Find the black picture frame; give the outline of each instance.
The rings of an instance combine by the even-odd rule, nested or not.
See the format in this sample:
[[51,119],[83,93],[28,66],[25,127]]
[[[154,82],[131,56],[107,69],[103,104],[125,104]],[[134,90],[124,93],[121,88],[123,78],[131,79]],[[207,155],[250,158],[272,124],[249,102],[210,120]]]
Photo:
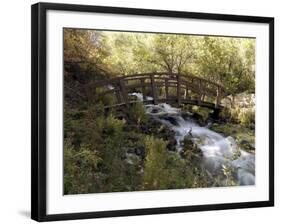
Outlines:
[[[145,9],[127,8],[80,5],[66,4],[44,3],[32,4],[32,50],[31,48],[32,70],[32,104],[31,108],[32,114],[32,137],[31,174],[32,178],[31,185],[31,218],[38,221],[47,221],[94,218],[124,216],[186,212],[212,210],[247,208],[274,206],[274,18],[265,17],[217,14],[174,11],[169,11]],[[269,24],[269,115],[269,200],[263,201],[236,203],[215,204],[188,206],[166,207],[107,211],[60,214],[50,215],[46,214],[46,129],[47,128],[46,113],[47,108],[46,101],[46,35],[46,14],[48,10],[58,10],[78,12],[95,12],[116,14],[164,17],[185,18],[227,21],[260,23]]]

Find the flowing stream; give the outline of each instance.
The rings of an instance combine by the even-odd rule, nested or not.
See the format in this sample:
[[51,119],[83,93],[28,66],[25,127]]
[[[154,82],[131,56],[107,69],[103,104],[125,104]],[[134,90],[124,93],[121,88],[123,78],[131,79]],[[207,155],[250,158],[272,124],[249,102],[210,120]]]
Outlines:
[[[182,112],[181,109],[173,107],[165,103],[161,104],[153,105],[154,104],[144,105],[146,113],[152,116],[153,118],[167,126],[175,132],[175,138],[177,142],[177,151],[179,152],[183,149],[182,142],[186,136],[190,137],[193,142],[199,147],[203,154],[202,165],[206,170],[210,178],[217,175],[221,171],[223,167],[230,167],[233,171],[233,177],[239,185],[255,185],[255,155],[247,152],[239,148],[232,136],[226,137],[209,129],[206,127],[202,127],[190,116],[182,116]],[[141,93],[132,93],[129,95],[137,97],[138,100],[142,101],[143,97]],[[228,184],[223,182],[219,184],[225,186]]]

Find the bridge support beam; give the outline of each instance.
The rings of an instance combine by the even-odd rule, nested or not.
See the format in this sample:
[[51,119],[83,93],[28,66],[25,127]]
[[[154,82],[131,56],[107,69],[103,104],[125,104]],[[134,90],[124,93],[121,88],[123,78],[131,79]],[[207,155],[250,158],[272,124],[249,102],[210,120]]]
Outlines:
[[186,82],[186,92],[185,99],[190,99],[189,90],[189,86]]
[[168,84],[168,80],[166,77],[165,82],[165,93],[166,99],[169,99],[169,89]]
[[216,95],[215,107],[218,108],[220,103],[220,88],[218,87],[217,86]]
[[201,97],[201,101],[204,101],[205,99],[205,93],[203,93]]
[[211,118],[215,120],[216,120],[220,117],[219,116],[221,109],[219,108],[215,108],[213,113],[211,114]]
[[143,77],[141,80],[141,84],[142,88],[141,86],[142,90],[143,100],[146,100],[147,97],[146,96],[145,81],[145,80]]
[[181,90],[180,92],[181,88],[181,81],[179,73],[177,76],[177,102],[180,106],[181,102]]
[[155,74],[151,74],[150,76],[151,82],[151,86],[153,98],[153,103],[156,104],[158,103],[157,96],[157,91],[156,93],[157,89],[155,82],[154,75]]
[[122,103],[122,99],[120,95],[120,91],[118,90],[116,90],[115,93],[118,104]]
[[199,90],[197,101],[198,99],[198,105],[202,104],[201,103],[202,97],[202,84],[200,79],[199,81],[198,92]]
[[128,104],[128,94],[123,81],[124,80],[120,79],[119,84],[123,100],[125,103],[126,104]]

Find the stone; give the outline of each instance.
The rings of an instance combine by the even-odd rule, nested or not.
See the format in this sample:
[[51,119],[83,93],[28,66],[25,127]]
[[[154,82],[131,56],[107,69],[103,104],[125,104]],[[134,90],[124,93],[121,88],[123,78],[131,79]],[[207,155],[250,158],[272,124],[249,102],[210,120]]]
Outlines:
[[177,142],[174,138],[170,140],[169,141],[167,145],[168,152],[169,151],[174,151],[172,152],[176,151],[176,148]]
[[255,145],[248,141],[244,139],[242,139],[239,143],[240,147],[245,150],[251,150],[249,151],[255,150]]
[[135,153],[136,155],[141,157],[143,160],[145,157],[145,147],[144,146],[140,146],[136,148],[135,149]]

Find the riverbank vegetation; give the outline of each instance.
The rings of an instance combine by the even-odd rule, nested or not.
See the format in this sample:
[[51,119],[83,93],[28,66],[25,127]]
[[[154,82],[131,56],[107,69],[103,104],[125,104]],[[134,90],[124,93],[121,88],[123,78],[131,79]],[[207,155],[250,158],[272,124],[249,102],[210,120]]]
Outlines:
[[[72,114],[66,117],[66,120],[75,120],[74,122],[68,123],[65,127],[64,156],[65,165],[64,168],[65,194],[74,194],[81,193],[127,191],[146,190],[184,188],[207,186],[206,174],[197,162],[201,159],[197,154],[190,150],[194,150],[194,145],[186,142],[184,144],[185,149],[182,157],[176,153],[176,143],[174,139],[174,132],[170,130],[162,124],[156,121],[144,113],[144,108],[141,107],[137,110],[132,110],[112,111],[108,114],[104,116],[97,115],[99,109],[96,105],[92,110],[82,115]],[[122,119],[119,113],[123,114]]]
[[[225,135],[234,137],[242,148],[250,151],[254,150],[254,140],[255,115],[253,105],[245,107],[238,104],[237,96],[242,93],[255,95],[255,39],[184,35],[176,35],[102,31],[73,29],[65,28],[64,33],[64,194],[75,194],[130,191],[172,189],[207,187],[219,186],[219,179],[226,179],[228,186],[237,184],[233,179],[231,168],[225,167],[212,181],[209,175],[200,164],[203,156],[198,147],[187,137],[182,143],[183,150],[180,154],[176,152],[177,144],[174,131],[146,114],[142,103],[137,103],[129,107],[104,109],[104,105],[110,105],[114,100],[109,96],[104,96],[94,100],[92,89],[87,88],[89,83],[123,75],[150,72],[172,72],[184,74],[192,74],[199,77],[203,77],[224,86],[229,92],[229,96],[225,100],[230,102],[221,113],[217,121],[210,121],[214,124],[209,128]],[[192,115],[202,125],[207,125],[210,119],[210,111],[196,106],[181,106],[186,116]]]

